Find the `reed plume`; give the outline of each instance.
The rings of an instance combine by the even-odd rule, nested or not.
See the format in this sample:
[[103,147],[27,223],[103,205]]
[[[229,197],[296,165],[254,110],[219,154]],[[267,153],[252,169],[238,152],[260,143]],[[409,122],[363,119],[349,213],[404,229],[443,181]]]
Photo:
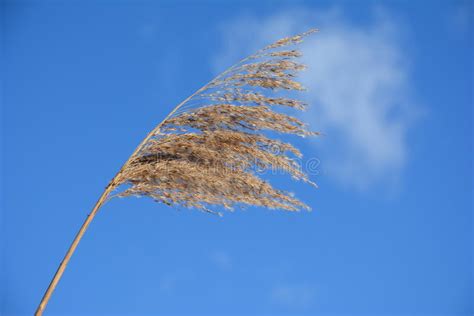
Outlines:
[[82,226],[60,265],[36,311],[36,315],[41,315],[79,242],[92,220],[106,200],[114,197],[145,196],[170,206],[178,206],[212,212],[217,207],[228,209],[243,205],[252,205],[292,211],[310,208],[287,192],[276,189],[269,183],[261,178],[256,170],[283,170],[296,179],[315,185],[302,170],[297,160],[302,154],[290,144],[268,137],[268,132],[313,136],[319,133],[309,131],[305,124],[293,116],[276,111],[276,107],[286,107],[303,111],[307,105],[300,100],[277,95],[278,91],[290,90],[303,91],[304,87],[296,79],[297,73],[306,67],[296,60],[302,54],[293,47],[302,41],[304,37],[317,31],[311,30],[298,35],[281,39],[245,58],[219,75],[175,107],[168,116],[149,133],[132,154],[108,185]]

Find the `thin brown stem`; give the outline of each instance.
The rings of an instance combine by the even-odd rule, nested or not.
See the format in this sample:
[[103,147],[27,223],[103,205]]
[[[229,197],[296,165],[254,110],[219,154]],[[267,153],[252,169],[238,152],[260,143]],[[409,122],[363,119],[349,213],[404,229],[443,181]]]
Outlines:
[[69,261],[77,247],[85,232],[95,216],[105,201],[109,194],[115,188],[111,183],[106,189],[96,203],[93,209],[84,222],[73,241],[57,270],[44,295],[35,313],[36,316],[42,315],[47,304],[51,296],[64,272],[66,268]]
[[63,274],[70,260],[85,232],[99,210],[107,199],[110,193],[119,185],[120,185],[119,178],[123,170],[124,170],[147,141],[154,135],[161,125],[161,124],[150,132],[135,150],[120,170],[111,181],[102,194],[96,203],[90,214],[87,217],[77,234],[59,266],[42,299],[35,313],[35,316],[40,316],[42,315],[51,296]]

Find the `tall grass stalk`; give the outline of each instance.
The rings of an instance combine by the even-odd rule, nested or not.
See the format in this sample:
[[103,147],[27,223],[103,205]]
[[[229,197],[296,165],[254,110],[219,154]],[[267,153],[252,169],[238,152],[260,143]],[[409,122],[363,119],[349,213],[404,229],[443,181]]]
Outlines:
[[114,197],[147,196],[166,205],[198,209],[216,214],[215,207],[231,210],[242,205],[252,205],[291,211],[310,208],[289,193],[274,188],[260,177],[256,170],[281,169],[295,178],[315,186],[302,171],[296,158],[301,156],[300,152],[290,144],[267,137],[264,132],[269,131],[306,136],[319,134],[309,131],[304,123],[292,116],[274,111],[278,105],[304,111],[306,103],[277,93],[290,90],[303,91],[303,86],[295,80],[297,73],[306,67],[295,60],[302,54],[292,46],[300,43],[304,37],[317,31],[311,30],[301,34],[281,39],[245,58],[219,75],[187,98],[172,110],[167,117],[146,136],[110,182],[83,223],[49,285],[34,315],[42,315],[75,250],[87,229],[106,200]]

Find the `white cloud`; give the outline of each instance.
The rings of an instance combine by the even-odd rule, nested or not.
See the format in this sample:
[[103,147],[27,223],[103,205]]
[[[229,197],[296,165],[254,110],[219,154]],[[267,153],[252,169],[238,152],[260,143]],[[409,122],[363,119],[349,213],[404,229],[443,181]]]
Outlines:
[[310,67],[300,78],[308,89],[305,95],[311,105],[311,109],[303,117],[308,120],[315,129],[322,131],[327,135],[318,142],[318,153],[322,162],[322,167],[330,177],[345,185],[363,189],[381,181],[390,182],[396,179],[405,163],[408,155],[407,134],[410,124],[417,111],[411,102],[408,58],[402,44],[401,28],[394,20],[380,10],[374,10],[374,19],[363,25],[349,22],[338,9],[316,12],[300,9],[273,15],[263,19],[250,16],[240,17],[223,25],[222,29],[224,46],[214,59],[215,71],[221,71],[237,60],[276,39],[303,31],[316,26],[322,31],[306,40],[301,47],[304,54],[303,61]]
[[306,284],[281,284],[274,287],[271,292],[271,301],[276,305],[288,308],[297,309],[306,309],[314,305],[315,297],[315,291],[314,287]]
[[222,251],[216,251],[212,253],[211,252],[210,258],[214,265],[221,270],[226,271],[230,270],[232,267],[232,259],[228,252]]
[[473,2],[461,2],[459,3],[453,3],[451,7],[446,16],[446,21],[444,21],[453,34],[453,36],[462,37],[466,37],[470,36],[469,31],[472,20],[473,15],[472,14],[474,6]]

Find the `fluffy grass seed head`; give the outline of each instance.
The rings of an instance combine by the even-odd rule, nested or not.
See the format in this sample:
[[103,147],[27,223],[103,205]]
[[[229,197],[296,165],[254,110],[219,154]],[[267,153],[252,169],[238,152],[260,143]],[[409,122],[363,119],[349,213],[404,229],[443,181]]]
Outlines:
[[250,56],[228,69],[183,102],[157,127],[156,131],[122,169],[116,181],[122,189],[116,196],[146,196],[170,206],[180,206],[213,212],[212,207],[220,206],[230,210],[239,205],[252,205],[291,211],[310,208],[289,193],[275,188],[257,174],[256,170],[283,170],[295,179],[301,180],[313,185],[295,158],[300,158],[300,152],[290,144],[267,137],[267,131],[304,136],[319,135],[308,130],[307,126],[297,118],[277,111],[277,107],[287,107],[303,111],[307,105],[300,100],[277,95],[279,91],[291,90],[304,91],[304,87],[296,80],[297,74],[306,67],[296,60],[302,55],[294,46],[316,30],[311,30],[298,35],[281,39]]

